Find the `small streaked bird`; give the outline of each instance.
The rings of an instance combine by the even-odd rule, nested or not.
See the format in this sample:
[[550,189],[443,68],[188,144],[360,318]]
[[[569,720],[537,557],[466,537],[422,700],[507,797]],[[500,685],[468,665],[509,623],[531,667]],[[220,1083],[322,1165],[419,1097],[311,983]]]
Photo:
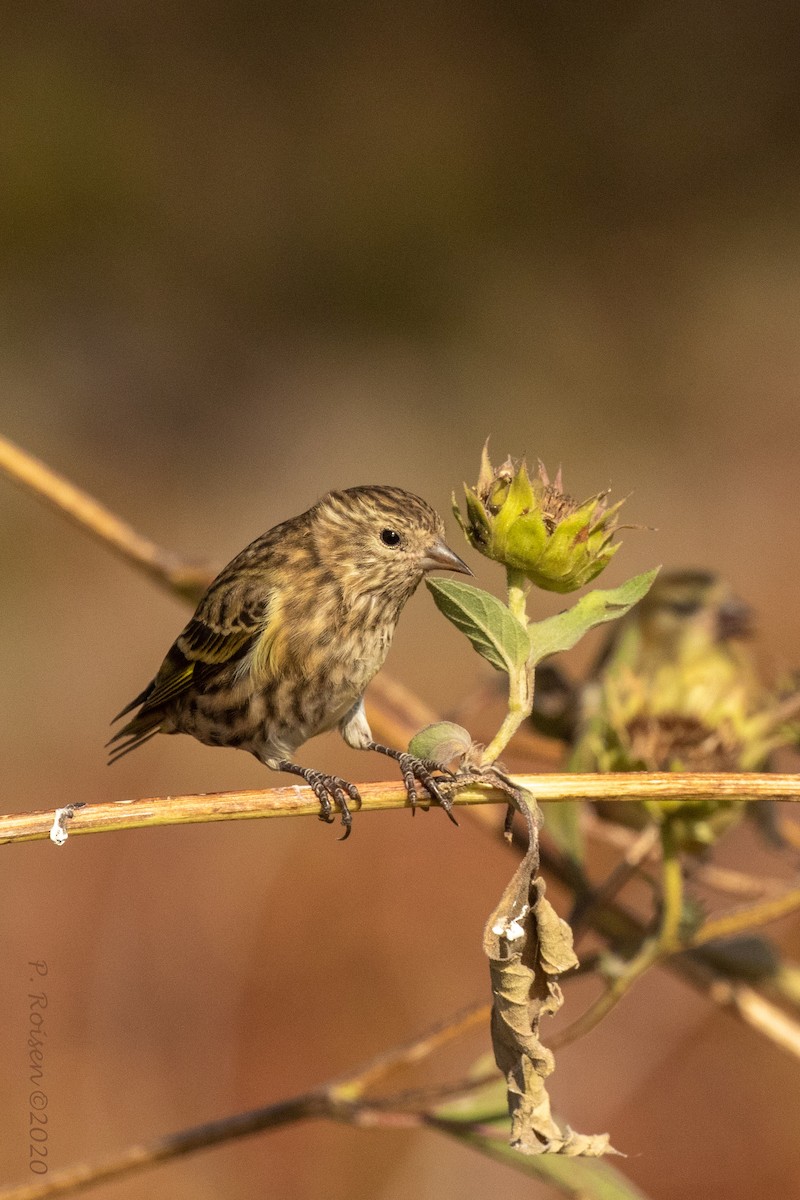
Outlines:
[[158,733],[189,733],[204,744],[246,749],[271,769],[299,775],[311,786],[321,805],[320,819],[334,821],[333,805],[338,807],[347,838],[352,822],[348,800],[359,802],[357,787],[341,778],[294,763],[294,752],[310,738],[337,726],[347,745],[379,752],[398,760],[411,804],[417,800],[415,781],[454,818],[433,764],[374,742],[364,711],[363,693],[385,660],[401,610],[427,572],[440,569],[472,574],[466,564],[445,544],[442,520],[424,500],[397,487],[365,486],[329,493],[309,510],[277,526],[252,542],[221,571],[200,601],[194,615],[172,645],[154,679],[114,720],[139,709],[111,740],[112,762]]
[[[618,718],[622,695],[641,701],[636,709],[703,719],[722,699],[728,709],[744,709],[762,696],[752,658],[743,643],[752,633],[752,611],[718,575],[701,569],[665,572],[657,578],[649,593],[627,616],[614,625],[584,683],[573,683],[552,663],[544,663],[536,672],[536,696],[532,721],[538,731],[577,746],[581,758],[588,725],[597,716],[613,726],[612,709]],[[585,761],[577,769],[609,769]],[[649,769],[669,769],[660,765]]]
[[[772,742],[763,736],[773,725],[774,702],[761,682],[746,641],[752,632],[752,612],[724,579],[706,570],[686,570],[661,573],[644,599],[613,626],[587,678],[581,685],[565,679],[555,665],[536,683],[537,699],[532,721],[540,732],[560,738],[572,746],[566,769],[581,772],[652,771],[735,771],[760,769]],[[742,805],[727,803],[661,805],[661,813],[681,811],[681,843],[685,849],[698,849],[714,840],[743,814]],[[581,854],[577,807],[548,805],[546,817],[552,836],[576,858]],[[643,828],[653,820],[649,807],[605,799],[593,805],[599,815],[618,824]]]
[[765,708],[767,696],[746,643],[753,631],[753,613],[726,581],[710,571],[670,571],[657,579],[647,596],[613,630],[597,662],[590,682],[584,687],[581,702],[581,724],[572,762],[576,769],[605,771],[619,769],[722,771],[756,769],[744,762],[747,718]]
[[[707,571],[670,572],[657,579],[649,594],[619,623],[597,665],[593,678],[582,690],[579,725],[569,767],[582,771],[622,771],[749,772],[770,770],[776,750],[799,743],[800,692],[795,681],[777,687],[766,682],[748,642],[753,633],[753,613],[722,577]],[[682,849],[701,852],[747,814],[771,843],[782,845],[781,821],[774,803],[744,804],[735,800],[660,804],[661,818],[669,816]],[[637,825],[652,817],[653,809],[610,801],[597,806],[598,814],[622,824]]]

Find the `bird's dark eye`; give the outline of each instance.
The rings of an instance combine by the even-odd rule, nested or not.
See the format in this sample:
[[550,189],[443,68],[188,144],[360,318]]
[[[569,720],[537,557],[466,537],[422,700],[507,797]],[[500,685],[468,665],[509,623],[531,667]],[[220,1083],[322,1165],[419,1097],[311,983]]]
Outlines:
[[698,611],[701,606],[701,601],[696,599],[687,598],[685,599],[677,599],[670,602],[668,606],[675,614],[682,616],[689,616]]
[[386,528],[381,531],[380,537],[385,546],[395,548],[401,543],[401,535],[395,530],[390,528]]

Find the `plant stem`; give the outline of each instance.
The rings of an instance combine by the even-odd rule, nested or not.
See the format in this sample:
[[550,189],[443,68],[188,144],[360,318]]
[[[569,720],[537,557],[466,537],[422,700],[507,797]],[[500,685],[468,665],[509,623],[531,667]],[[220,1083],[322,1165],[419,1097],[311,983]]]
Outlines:
[[554,1049],[571,1043],[589,1032],[612,1010],[641,975],[657,962],[680,948],[679,934],[683,903],[683,884],[682,869],[675,839],[669,822],[665,822],[662,828],[662,908],[660,924],[657,934],[645,942],[619,975],[611,981],[606,990],[590,1008],[579,1018],[550,1041],[550,1047]]
[[528,621],[526,599],[530,584],[524,574],[511,568],[507,568],[508,608],[524,628],[528,627]]
[[603,904],[617,896],[636,873],[641,865],[659,842],[659,827],[654,823],[645,828],[629,846],[623,857],[599,887],[587,892],[578,898],[568,922],[572,928],[574,938],[587,922],[587,917],[598,904]]
[[482,753],[481,760],[482,765],[487,766],[495,762],[508,744],[522,723],[530,713],[532,704],[533,672],[526,667],[522,667],[509,676],[509,692],[508,711],[500,727],[492,740]]
[[716,939],[735,936],[787,915],[800,909],[800,889],[792,888],[779,895],[750,906],[743,907],[706,921],[690,939],[688,945],[692,947],[699,946]]
[[659,957],[670,953],[679,948],[680,942],[680,928],[683,906],[683,873],[677,844],[673,831],[671,822],[667,821],[661,827],[662,851],[662,913],[660,929],[657,938]]
[[[502,724],[482,755],[481,762],[485,767],[495,762],[508,744],[524,720],[529,716],[533,706],[534,670],[527,662],[509,673],[509,687],[508,710]],[[526,598],[530,584],[522,572],[507,568],[508,606],[512,614],[527,631],[528,625]]]

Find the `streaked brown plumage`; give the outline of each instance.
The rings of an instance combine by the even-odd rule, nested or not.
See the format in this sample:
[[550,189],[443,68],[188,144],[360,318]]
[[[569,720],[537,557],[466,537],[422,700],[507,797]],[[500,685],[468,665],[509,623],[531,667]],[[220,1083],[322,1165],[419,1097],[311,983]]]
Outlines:
[[211,584],[193,616],[167,654],[154,680],[115,719],[139,710],[108,743],[116,745],[112,762],[158,733],[189,733],[204,743],[246,749],[271,768],[301,775],[313,788],[321,803],[321,819],[332,820],[332,800],[340,807],[346,837],[352,824],[347,799],[358,800],[357,788],[341,779],[294,764],[292,755],[306,740],[337,725],[347,744],[384,753],[399,760],[410,798],[416,798],[415,780],[449,810],[428,764],[374,743],[363,709],[363,691],[385,660],[401,610],[426,573],[437,568],[472,573],[445,544],[442,521],[425,501],[396,487],[370,486],[329,493],[310,510],[271,529],[238,554]]

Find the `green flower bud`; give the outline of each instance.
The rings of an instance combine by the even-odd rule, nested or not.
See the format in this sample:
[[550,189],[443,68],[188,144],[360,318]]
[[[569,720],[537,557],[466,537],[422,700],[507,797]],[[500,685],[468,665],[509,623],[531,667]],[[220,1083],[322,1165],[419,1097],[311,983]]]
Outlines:
[[602,493],[579,504],[563,491],[560,469],[552,484],[543,465],[539,463],[538,474],[531,480],[525,462],[516,467],[510,458],[499,468],[493,468],[484,446],[478,481],[474,489],[465,485],[466,515],[462,514],[454,495],[453,511],[471,545],[484,555],[522,573],[541,589],[563,593],[577,590],[592,581],[604,568],[619,548],[612,540],[617,529],[617,517],[622,501],[609,508],[605,505],[607,493]]

